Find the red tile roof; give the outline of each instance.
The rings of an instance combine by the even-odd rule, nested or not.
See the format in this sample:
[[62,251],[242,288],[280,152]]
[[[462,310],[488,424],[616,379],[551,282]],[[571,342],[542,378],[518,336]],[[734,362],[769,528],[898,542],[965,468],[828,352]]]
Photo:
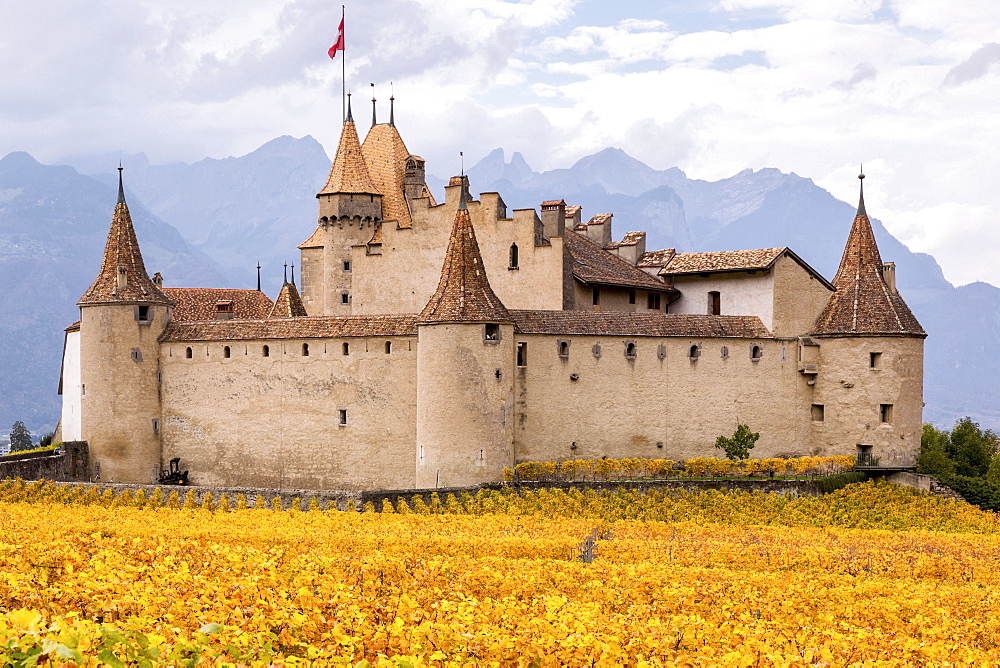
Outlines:
[[324,245],[324,236],[322,227],[318,225],[316,229],[308,239],[297,246],[298,249],[317,248],[322,248]]
[[645,252],[640,258],[637,267],[662,267],[666,265],[675,254],[675,248],[670,248]]
[[621,241],[609,243],[604,249],[616,249],[614,248],[633,246],[645,240],[646,235],[646,231],[630,231],[624,235]]
[[603,311],[544,311],[512,310],[511,314],[515,323],[516,331],[523,334],[582,335],[599,335],[633,337],[708,337],[731,338],[771,338],[771,334],[757,316],[723,316]]
[[237,320],[264,318],[271,310],[273,303],[268,296],[258,290],[202,288],[164,288],[163,291],[175,305],[171,315],[174,321],[188,322],[199,321],[212,321],[217,319],[217,304],[221,301],[232,301],[232,319]]
[[851,229],[838,271],[833,281],[836,290],[816,322],[812,334],[831,336],[878,335],[927,336],[900,295],[889,289],[882,276],[883,265],[868,216],[864,210],[863,194]]
[[673,256],[659,274],[664,275],[679,275],[718,272],[761,270],[770,268],[777,259],[789,249],[786,248],[761,249],[683,253],[678,253]]
[[490,287],[469,213],[464,206],[464,196],[455,217],[444,261],[439,285],[420,314],[419,322],[510,322],[510,317],[506,308]]
[[383,195],[382,207],[384,220],[395,220],[400,228],[411,228],[410,212],[403,192],[406,161],[410,154],[395,126],[387,124],[378,124],[370,129],[361,148],[361,152],[375,185]]
[[[113,215],[100,270],[94,281],[77,303],[79,306],[112,303],[169,304],[169,300],[153,283],[146,271],[126,201],[120,175],[119,182],[119,192]],[[118,274],[123,273],[125,282],[123,287],[118,286]]]
[[350,193],[355,194],[380,194],[370,174],[362,154],[361,148],[354,122],[350,120],[344,122],[343,128],[336,154],[327,182],[318,194]]
[[296,287],[294,284],[286,282],[282,287],[276,300],[267,317],[270,318],[279,318],[302,317],[306,316],[307,314],[300,296]]
[[575,279],[587,285],[604,285],[646,289],[665,293],[674,291],[670,287],[615,255],[601,248],[592,242],[575,233],[566,233],[564,238],[573,262],[573,274]]
[[416,315],[367,315],[342,317],[322,316],[278,319],[184,322],[171,321],[159,339],[164,342],[302,339],[307,338],[332,338],[378,336],[416,336]]

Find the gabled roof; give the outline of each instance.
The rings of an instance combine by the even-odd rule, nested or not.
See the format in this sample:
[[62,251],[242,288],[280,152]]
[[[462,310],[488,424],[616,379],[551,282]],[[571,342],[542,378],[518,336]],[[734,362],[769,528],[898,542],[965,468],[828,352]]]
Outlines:
[[410,155],[396,127],[388,124],[380,124],[371,127],[361,148],[361,152],[376,187],[383,196],[382,204],[383,220],[396,220],[399,227],[407,228],[412,226],[409,208],[404,196],[405,162]]
[[780,257],[787,256],[793,259],[815,278],[832,290],[833,285],[823,277],[788,247],[776,248],[686,253],[678,253],[673,255],[658,273],[663,276],[678,276],[715,273],[770,270]]
[[514,320],[516,331],[523,334],[586,335],[598,335],[632,337],[674,337],[751,338],[772,338],[771,334],[757,316],[726,316],[574,310],[564,311],[515,310],[510,312]]
[[355,126],[351,116],[344,123],[337,150],[326,185],[321,190],[318,195],[342,193],[355,194],[382,194],[377,188],[370,174],[362,154],[361,148]]
[[297,246],[298,249],[316,248],[320,248],[324,247],[324,236],[322,228],[318,225],[316,229],[308,239]]
[[422,323],[463,322],[510,322],[510,314],[490,286],[463,193],[451,232],[438,286],[417,319]]
[[379,336],[413,336],[417,334],[416,315],[364,315],[343,317],[325,316],[268,319],[241,321],[235,320],[226,321],[170,322],[160,337],[160,342],[176,342],[324,338]]
[[644,242],[646,235],[646,231],[630,231],[624,235],[621,241],[616,242],[612,242],[606,245],[604,249],[614,249],[624,247],[634,246],[641,242]]
[[[168,304],[170,300],[155,286],[146,271],[124,194],[121,173],[119,168],[119,190],[100,270],[94,281],[77,303],[80,306],[111,303]],[[123,274],[124,285],[119,287],[118,273]]]
[[882,276],[883,264],[865,208],[862,191],[858,208],[838,271],[833,281],[836,290],[818,319],[811,334],[822,336],[888,335],[925,337],[926,334],[900,295],[889,288]]
[[282,287],[267,317],[270,318],[282,318],[303,317],[307,314],[297,288],[293,283],[285,282]]
[[271,310],[273,303],[267,295],[257,290],[239,289],[195,288],[163,288],[163,291],[175,305],[172,314],[172,320],[181,322],[210,321],[217,319],[219,301],[232,301],[232,318],[238,320],[264,318]]
[[675,248],[670,248],[644,252],[637,263],[636,267],[661,268],[666,265],[669,261],[676,253]]
[[590,220],[585,223],[581,223],[575,226],[573,230],[580,231],[584,231],[590,225],[601,225],[607,223],[612,220],[614,213],[602,213],[600,214],[595,214]]
[[575,233],[569,232],[563,236],[573,263],[573,274],[575,279],[587,285],[596,285],[619,286],[631,288],[639,288],[661,292],[672,292],[673,289],[622,259]]

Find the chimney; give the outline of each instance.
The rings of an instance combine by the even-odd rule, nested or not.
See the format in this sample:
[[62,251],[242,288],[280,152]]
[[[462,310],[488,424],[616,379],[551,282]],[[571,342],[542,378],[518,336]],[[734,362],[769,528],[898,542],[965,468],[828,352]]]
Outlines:
[[156,272],[152,278],[154,285],[157,289],[162,289],[163,283],[163,278],[160,272]]
[[445,188],[445,198],[448,203],[461,201],[463,191],[467,202],[471,200],[469,192],[469,179],[467,175],[451,176],[448,184]]
[[891,294],[897,294],[895,266],[895,262],[885,262],[882,267],[882,278],[889,290]]
[[117,269],[116,285],[118,290],[124,289],[127,285],[127,268],[123,265],[119,265]]
[[545,237],[549,238],[562,236],[565,225],[565,217],[566,205],[564,200],[561,199],[557,200],[551,200],[542,202],[541,207],[541,219]]

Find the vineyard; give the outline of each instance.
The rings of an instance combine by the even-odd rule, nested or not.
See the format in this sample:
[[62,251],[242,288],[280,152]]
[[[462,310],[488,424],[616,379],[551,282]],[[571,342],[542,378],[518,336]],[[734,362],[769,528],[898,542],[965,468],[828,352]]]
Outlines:
[[790,497],[744,492],[508,490],[426,497],[347,512],[296,506],[284,512],[265,499],[205,498],[197,508],[190,496],[98,493],[92,488],[9,481],[0,485],[0,658],[10,665],[193,665],[198,662],[270,665],[646,665],[730,665],[995,664],[1000,656],[1000,520],[965,504],[886,484],[860,483],[820,497]]

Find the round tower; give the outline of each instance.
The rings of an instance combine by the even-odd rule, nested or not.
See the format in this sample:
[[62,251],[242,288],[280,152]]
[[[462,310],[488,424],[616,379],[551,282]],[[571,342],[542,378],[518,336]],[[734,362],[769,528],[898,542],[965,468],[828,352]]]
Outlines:
[[439,285],[418,318],[417,377],[417,417],[416,488],[464,486],[503,480],[503,468],[513,466],[513,386],[515,355],[513,322],[507,310],[490,287],[463,194],[450,237]]
[[148,483],[156,480],[160,465],[159,337],[170,320],[172,304],[146,272],[125,198],[119,169],[119,190],[100,272],[78,303],[80,314],[81,437],[89,443],[92,479],[108,482]]

